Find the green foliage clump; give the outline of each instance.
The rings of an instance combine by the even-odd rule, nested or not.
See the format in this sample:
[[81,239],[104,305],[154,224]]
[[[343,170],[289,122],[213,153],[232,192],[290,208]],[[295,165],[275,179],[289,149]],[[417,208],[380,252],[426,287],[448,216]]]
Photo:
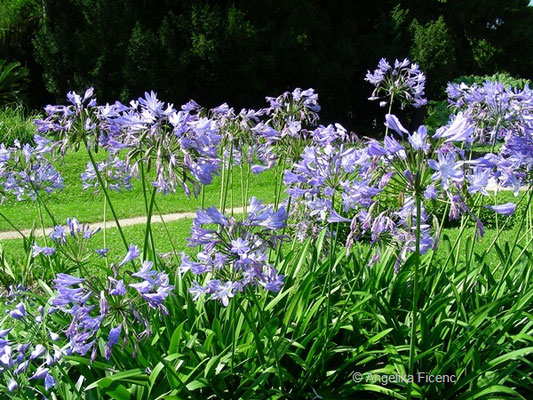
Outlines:
[[454,45],[454,40],[442,16],[435,20],[423,25],[416,20],[411,24],[411,29],[413,36],[413,44],[411,48],[411,56],[431,78],[431,86],[427,88],[430,94],[442,85],[446,83],[446,77],[451,75],[456,69],[456,61]]
[[19,106],[14,108],[8,107],[0,109],[0,142],[10,147],[17,138],[22,144],[27,143],[31,143],[35,132],[35,127],[32,121],[37,115],[30,115],[28,116],[22,107]]
[[245,106],[261,107],[264,94],[270,95],[298,87],[314,87],[319,94],[324,116],[327,120],[344,120],[348,129],[367,130],[379,114],[379,107],[366,101],[372,89],[362,82],[367,70],[373,68],[382,56],[389,59],[413,57],[428,75],[427,97],[434,97],[440,87],[457,75],[489,75],[497,71],[506,71],[515,76],[531,77],[532,61],[523,57],[533,45],[531,24],[522,23],[531,18],[533,10],[516,0],[502,5],[496,0],[446,2],[431,0],[415,6],[412,1],[376,2],[365,1],[332,3],[311,1],[253,1],[217,2],[185,0],[180,2],[166,2],[157,9],[142,1],[43,0],[41,21],[34,38],[36,59],[43,71],[45,87],[59,99],[69,90],[81,90],[94,85],[99,100],[108,101],[136,97],[151,89],[178,105],[192,98],[202,104],[215,107],[224,101],[237,108]]
[[3,60],[0,60],[0,106],[8,104],[20,102],[24,100],[25,90],[27,89],[28,77],[28,70],[17,62],[7,62]]

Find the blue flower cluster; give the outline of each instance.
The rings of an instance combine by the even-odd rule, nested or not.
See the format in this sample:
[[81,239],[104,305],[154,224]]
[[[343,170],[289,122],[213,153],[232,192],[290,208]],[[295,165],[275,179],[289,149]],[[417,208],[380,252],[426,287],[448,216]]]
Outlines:
[[43,394],[31,383],[41,380],[46,391],[56,386],[56,378],[52,370],[61,363],[64,356],[70,354],[68,347],[60,345],[60,335],[55,327],[46,321],[49,308],[37,304],[24,288],[17,288],[8,294],[8,303],[13,305],[6,310],[8,319],[3,319],[0,331],[0,374],[5,380],[8,391],[13,392],[20,387],[31,387],[35,394]]
[[30,199],[35,200],[41,191],[48,193],[63,188],[63,180],[61,176],[55,169],[46,157],[51,153],[57,144],[39,135],[34,136],[35,145],[26,144],[22,145],[16,140],[14,146],[9,148],[0,143],[0,203],[9,195],[13,196],[19,201]]
[[[189,196],[192,188],[197,195],[201,185],[209,184],[219,168],[218,147],[221,137],[218,133],[218,127],[214,120],[200,115],[195,106],[183,106],[181,111],[174,109],[172,104],[166,104],[158,100],[154,92],[145,93],[145,97],[133,100],[127,106],[119,102],[99,106],[93,98],[93,89],[88,89],[83,97],[71,92],[67,97],[71,104],[64,106],[48,106],[45,110],[48,116],[43,120],[35,120],[39,131],[54,134],[61,152],[65,152],[68,147],[82,145],[98,147],[109,151],[110,159],[98,165],[98,172],[103,171],[110,189],[130,188],[131,175],[138,176],[140,167],[155,167],[156,177],[153,184],[159,192],[169,193],[181,187]],[[93,167],[88,167],[83,176],[86,187],[95,186],[96,171]],[[124,158],[117,158],[121,154]]]
[[460,112],[472,120],[474,124],[473,136],[481,143],[492,143],[496,140],[507,139],[514,137],[525,137],[533,128],[533,91],[526,85],[525,89],[520,90],[506,86],[501,82],[493,82],[488,80],[481,85],[476,84],[468,85],[464,83],[449,83],[446,89],[450,106],[455,112]]
[[[99,337],[106,340],[105,358],[110,359],[112,348],[118,343],[123,331],[123,346],[127,345],[128,335],[132,338],[132,344],[136,352],[138,339],[149,336],[151,332],[146,306],[150,309],[158,310],[165,314],[169,313],[163,303],[173,288],[166,273],[153,270],[153,261],[144,261],[138,271],[131,274],[130,283],[124,282],[124,278],[119,279],[117,275],[119,267],[137,258],[140,253],[137,247],[132,245],[124,258],[118,266],[112,269],[117,273],[108,277],[107,288],[98,288],[95,282],[65,274],[58,274],[55,279],[55,296],[49,301],[52,307],[51,312],[61,311],[69,315],[71,322],[65,333],[69,340],[69,349],[74,353],[82,355],[90,353],[93,361],[97,354],[97,344]],[[142,332],[136,332],[135,326],[141,326]]]
[[228,305],[229,299],[248,288],[261,287],[267,291],[278,292],[283,284],[283,275],[279,275],[277,270],[268,262],[268,252],[275,249],[283,237],[275,233],[286,226],[287,213],[283,207],[276,211],[269,207],[263,205],[261,201],[251,197],[249,208],[249,214],[244,220],[239,221],[232,217],[225,216],[213,207],[203,210],[199,210],[193,224],[189,241],[189,246],[202,246],[202,250],[198,253],[196,262],[183,252],[180,270],[182,274],[189,271],[194,275],[203,275],[209,277],[201,284],[195,281],[190,290],[196,300],[205,293],[211,299],[220,301],[224,306]]
[[388,104],[390,105],[393,99],[399,101],[402,109],[407,105],[411,105],[417,108],[427,104],[427,100],[425,97],[425,84],[426,78],[416,63],[411,63],[407,58],[401,61],[395,60],[393,68],[390,64],[384,57],[378,62],[378,68],[372,73],[368,70],[365,80],[375,87],[369,100],[380,100],[380,106],[384,107]]

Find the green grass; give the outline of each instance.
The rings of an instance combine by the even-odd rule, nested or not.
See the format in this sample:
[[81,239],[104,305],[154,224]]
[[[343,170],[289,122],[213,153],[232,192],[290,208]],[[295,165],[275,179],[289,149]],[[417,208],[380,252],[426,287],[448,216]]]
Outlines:
[[26,114],[23,108],[19,106],[14,108],[10,107],[0,108],[0,143],[4,143],[9,146],[13,144],[14,140],[17,139],[22,143],[31,142],[35,132],[35,127],[32,121],[35,118],[37,118],[37,114],[26,115]]
[[[85,223],[103,221],[104,193],[95,194],[93,189],[83,190],[80,175],[84,171],[89,160],[86,152],[80,151],[67,154],[63,162],[56,167],[63,177],[65,186],[63,190],[55,192],[45,198],[46,204],[58,223],[65,223],[67,217],[75,217]],[[109,193],[119,219],[145,215],[145,207],[141,180],[133,179],[133,190]],[[27,229],[35,226],[40,226],[39,212],[36,202],[28,201],[18,202],[11,200],[2,204],[0,211],[19,229]],[[188,198],[184,193],[180,192],[175,194],[157,194],[156,203],[163,214],[184,212],[195,210],[201,206],[201,196]],[[251,180],[249,196],[255,196],[267,202],[273,200],[274,171],[266,171],[256,176],[251,175]],[[212,185],[206,186],[205,205],[218,205],[221,179],[216,176]],[[238,166],[234,171],[233,189],[228,192],[228,207],[232,196],[234,206],[241,206],[240,173]],[[14,230],[6,221],[0,218],[0,231],[9,231]],[[45,226],[54,226],[49,217],[45,215]],[[97,159],[101,160],[105,158],[105,154],[98,154]],[[113,219],[108,209],[107,219]],[[153,170],[149,175],[153,177]]]
[[[172,245],[179,251],[186,249],[186,240],[189,235],[191,224],[191,219],[182,219],[184,220],[173,221],[166,224],[172,239],[172,244],[169,239],[164,227],[163,223],[153,223],[152,230],[157,253],[166,253],[172,251]],[[111,228],[106,230],[106,244],[110,249],[108,256],[111,262],[119,261],[123,258],[125,251],[121,238],[116,228]],[[23,259],[24,255],[23,244],[23,239],[14,239],[10,240],[5,240],[0,243],[8,259]],[[136,244],[141,248],[144,241],[144,236],[145,224],[123,227],[127,241],[132,244]],[[104,246],[102,231],[99,234],[95,235],[91,241],[91,249],[93,250],[105,247]],[[36,242],[43,245],[45,240],[42,238],[36,238]],[[159,219],[159,217],[154,217],[154,221]]]
[[[160,223],[160,216],[153,216],[152,229],[156,251],[161,254],[171,253],[174,249],[178,252],[187,250],[187,239],[190,235],[191,219],[185,219],[169,222],[165,224]],[[109,262],[117,262],[121,260],[125,253],[123,242],[116,228],[108,228],[106,232],[106,246],[110,248],[108,255]],[[435,258],[436,265],[443,265],[448,257],[449,252],[444,242],[445,238],[449,238],[450,245],[453,246],[460,232],[460,228],[448,228],[443,230]],[[4,252],[6,258],[12,262],[18,262],[15,260],[24,260],[25,256],[22,239],[2,240],[0,247]],[[123,227],[127,242],[143,247],[145,224]],[[475,247],[476,253],[480,254],[489,248],[499,232],[495,229],[487,229],[483,238],[476,242]],[[507,242],[511,247],[520,228],[515,224],[512,228],[502,231],[497,241],[498,245],[502,248]],[[474,237],[475,233],[474,228],[465,228],[459,246],[453,251],[461,256],[466,253],[466,242],[468,237]],[[492,267],[496,267],[499,261],[497,252],[493,245],[486,258],[486,263]],[[103,235],[101,231],[91,239],[91,251],[104,247]],[[42,237],[35,239],[37,243],[44,246],[45,242]],[[525,245],[526,241],[522,240],[517,244],[521,246]],[[516,248],[514,254],[520,253],[520,248]],[[100,259],[95,255],[95,261]]]

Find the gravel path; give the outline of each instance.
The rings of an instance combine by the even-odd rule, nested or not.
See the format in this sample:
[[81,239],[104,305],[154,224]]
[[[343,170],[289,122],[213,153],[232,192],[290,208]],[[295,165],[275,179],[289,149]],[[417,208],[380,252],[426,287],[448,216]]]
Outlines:
[[[165,223],[188,218],[194,218],[197,214],[194,212],[185,212],[183,213],[177,213],[167,214],[162,216]],[[145,215],[144,216],[136,217],[119,220],[121,227],[143,224],[147,223]],[[0,240],[18,239],[21,238],[21,234],[16,231],[5,231],[0,233]],[[103,222],[89,223],[90,229],[103,228]],[[35,229],[34,234],[37,237],[42,237],[43,233],[42,229]],[[162,223],[161,218],[157,216],[153,216],[152,223]],[[113,221],[108,221],[107,228],[116,228],[116,223]],[[487,188],[488,191],[497,191],[497,186],[493,185],[489,185]],[[30,235],[31,231],[30,229],[25,229],[20,232],[26,236]],[[244,208],[238,207],[233,209],[235,213],[242,213]],[[53,228],[45,228],[46,236],[51,232]],[[522,191],[527,191],[527,187],[525,185],[519,189]],[[499,190],[509,190],[507,189],[501,188]]]
[[[152,218],[152,223],[161,223],[162,219],[166,223],[173,221],[190,218],[194,218],[197,214],[194,212],[185,212],[183,213],[175,213],[163,215],[162,218],[154,215]],[[29,236],[31,232],[31,229],[25,229],[20,232],[14,231],[8,231],[0,232],[0,240],[18,239],[22,238],[21,233],[25,236]],[[119,220],[121,227],[143,224],[146,224],[146,216],[139,216],[141,217],[136,217]],[[103,228],[103,222],[97,222],[95,223],[89,223],[90,229]],[[35,229],[34,234],[37,237],[43,237],[43,229]],[[113,220],[107,222],[107,228],[116,228],[116,222]],[[243,213],[243,207],[236,207],[232,210],[236,213]],[[45,228],[46,236],[54,229],[52,228]]]

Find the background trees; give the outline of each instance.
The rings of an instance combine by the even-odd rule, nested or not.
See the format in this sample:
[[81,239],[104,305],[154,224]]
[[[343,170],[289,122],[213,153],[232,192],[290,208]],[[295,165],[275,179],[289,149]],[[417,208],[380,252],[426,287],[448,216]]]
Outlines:
[[0,2],[1,59],[20,62],[30,73],[30,101],[36,108],[55,98],[62,99],[67,90],[80,90],[93,84],[100,101],[135,97],[152,88],[163,98],[178,103],[194,98],[202,104],[212,107],[226,100],[233,106],[262,105],[264,94],[276,95],[295,86],[314,87],[319,93],[325,120],[340,120],[352,129],[365,131],[380,114],[377,105],[366,101],[371,88],[362,82],[367,69],[372,69],[381,57],[410,57],[421,64],[428,76],[428,95],[433,98],[442,94],[441,88],[448,81],[462,75],[504,72],[516,77],[533,78],[533,10],[526,0],[427,0],[339,1],[325,2],[314,0],[241,0],[212,2],[205,0],[164,1],[126,0],[119,2],[111,0],[5,0]]

